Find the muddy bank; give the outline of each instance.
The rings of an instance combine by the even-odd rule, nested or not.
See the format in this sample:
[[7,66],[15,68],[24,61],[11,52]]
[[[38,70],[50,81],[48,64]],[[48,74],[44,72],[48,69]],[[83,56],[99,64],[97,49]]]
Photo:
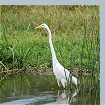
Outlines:
[[[29,69],[24,68],[26,69],[17,69],[5,70],[1,69],[0,72],[1,70],[0,75],[0,80],[4,80],[5,79],[9,76],[14,75],[24,74],[25,72],[25,74],[38,75],[53,75],[53,71],[52,68],[44,69],[29,68],[27,68]],[[79,77],[83,77],[86,76],[84,77],[88,76],[93,75],[93,74],[92,70],[90,70],[82,69],[82,70],[78,68],[75,68],[71,70],[69,68],[69,70],[72,74],[73,75],[74,75],[79,78]]]

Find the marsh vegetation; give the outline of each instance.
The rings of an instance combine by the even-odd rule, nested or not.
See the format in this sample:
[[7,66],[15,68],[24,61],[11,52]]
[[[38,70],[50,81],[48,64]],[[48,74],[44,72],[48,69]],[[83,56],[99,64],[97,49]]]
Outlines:
[[[83,6],[85,7],[79,6],[28,6],[1,6],[1,10],[0,35],[0,61],[9,69],[17,69],[33,67],[34,67],[38,69],[44,68],[42,69],[51,68],[51,56],[48,43],[48,36],[46,36],[45,32],[39,31],[34,29],[35,27],[41,23],[45,23],[49,25],[51,29],[53,36],[53,41],[57,56],[60,62],[67,68],[76,68],[74,67],[84,68],[90,70],[94,70],[99,73],[99,7],[95,6]],[[0,67],[2,68],[2,64]]]
[[[9,79],[8,81],[9,76],[13,77],[16,75],[25,74],[23,73],[32,74],[42,74],[46,75],[45,79],[48,74],[52,75],[52,70],[51,55],[48,42],[48,37],[45,31],[35,30],[35,27],[41,24],[41,23],[45,23],[48,24],[52,32],[53,38],[53,42],[57,57],[61,64],[75,74],[76,74],[81,81],[81,86],[79,87],[84,87],[85,90],[80,92],[79,96],[83,95],[84,96],[86,95],[85,92],[88,91],[91,93],[91,90],[94,90],[97,84],[98,87],[96,91],[91,94],[95,93],[98,100],[99,98],[97,95],[99,95],[99,72],[100,66],[99,68],[100,60],[99,54],[100,48],[99,22],[100,18],[99,17],[99,7],[97,6],[0,6],[0,13],[1,11],[0,18],[0,80],[1,78],[0,85],[2,86],[1,90],[4,89],[3,84],[7,90],[8,90],[4,84],[5,84],[5,82],[6,78],[9,84]],[[56,84],[54,78],[52,84],[53,85],[50,84],[51,87],[47,87],[50,89],[53,87],[57,90]],[[41,85],[40,83],[39,87],[34,87],[36,88],[43,87],[42,91],[46,85],[42,86]],[[99,103],[99,99],[97,103],[93,102],[95,104],[89,104],[92,105],[98,105]],[[49,80],[47,81],[49,84],[52,79],[50,78],[46,78]],[[29,80],[26,79],[28,85],[31,86]],[[81,104],[86,105],[86,100]],[[88,86],[87,85],[87,81],[89,77]],[[5,100],[5,95],[4,97],[2,92],[1,94],[4,98]],[[16,86],[13,88],[17,90]],[[10,94],[9,92],[9,96],[11,96]],[[81,99],[84,97],[80,98]]]

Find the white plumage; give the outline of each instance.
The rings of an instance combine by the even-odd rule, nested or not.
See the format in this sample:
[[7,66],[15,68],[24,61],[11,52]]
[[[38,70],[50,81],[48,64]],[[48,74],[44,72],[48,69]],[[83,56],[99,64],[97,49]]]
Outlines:
[[[71,74],[70,72],[61,65],[57,59],[53,45],[52,41],[52,37],[51,32],[49,28],[46,24],[42,24],[39,26],[35,28],[42,28],[46,30],[49,36],[49,43],[51,51],[52,57],[53,72],[57,80],[58,85],[60,88],[60,82],[62,85],[64,89],[67,85],[68,81],[70,82],[70,81],[75,85],[77,86],[77,78],[75,76],[71,75]],[[70,75],[72,77],[70,78]],[[69,80],[71,79],[72,79],[73,80]]]

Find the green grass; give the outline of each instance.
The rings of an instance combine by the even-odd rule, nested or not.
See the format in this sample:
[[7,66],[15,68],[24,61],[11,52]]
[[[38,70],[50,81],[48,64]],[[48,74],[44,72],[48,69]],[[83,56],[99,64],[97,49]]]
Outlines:
[[[99,7],[97,6],[0,6],[1,10],[0,33],[0,60],[7,68],[11,69],[16,68],[20,69],[23,68],[27,68],[34,67],[38,69],[43,68],[43,70],[47,68],[51,68],[51,55],[48,42],[48,37],[44,31],[39,30],[35,30],[34,27],[40,25],[41,23],[45,23],[48,24],[52,32],[53,38],[53,42],[54,46],[57,56],[58,60],[68,69],[72,68],[76,68],[86,69],[94,71],[95,70],[98,74],[99,72],[99,46],[100,48],[99,41]],[[9,47],[13,48],[13,51],[10,50]],[[13,54],[14,52],[14,56],[13,58]],[[2,68],[2,64],[0,67]]]

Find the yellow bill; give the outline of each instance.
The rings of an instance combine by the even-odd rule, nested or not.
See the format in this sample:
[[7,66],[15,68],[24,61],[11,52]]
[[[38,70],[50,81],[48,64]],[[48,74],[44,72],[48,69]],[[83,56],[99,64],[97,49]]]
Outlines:
[[41,28],[41,26],[37,26],[37,27],[34,28],[36,29]]

